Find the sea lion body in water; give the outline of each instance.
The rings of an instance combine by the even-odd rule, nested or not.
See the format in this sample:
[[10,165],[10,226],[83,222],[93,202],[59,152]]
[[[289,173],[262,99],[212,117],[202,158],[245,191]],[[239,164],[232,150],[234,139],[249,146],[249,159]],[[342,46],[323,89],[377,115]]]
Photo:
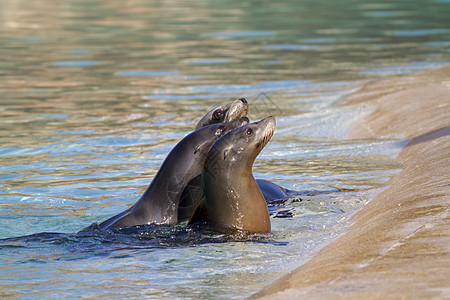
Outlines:
[[289,194],[291,191],[284,188],[270,181],[261,179],[256,179],[256,181],[263,195],[266,202],[268,202],[289,197]]
[[173,224],[178,222],[178,216],[177,211],[181,195],[187,184],[193,179],[201,174],[207,153],[213,143],[228,132],[243,125],[248,124],[248,118],[244,117],[231,122],[209,125],[193,132],[181,140],[172,150],[166,158],[156,175],[145,192],[141,197],[132,207],[121,213],[108,219],[100,224],[100,227],[104,229],[125,227],[150,224]]
[[199,205],[190,220],[188,224],[204,221],[220,227],[230,228],[257,233],[270,233],[271,227],[267,205],[262,193],[252,173],[252,166],[257,156],[273,135],[276,123],[274,117],[267,117],[261,121],[243,126],[231,131],[214,143],[208,153],[202,175],[205,196],[203,201]]

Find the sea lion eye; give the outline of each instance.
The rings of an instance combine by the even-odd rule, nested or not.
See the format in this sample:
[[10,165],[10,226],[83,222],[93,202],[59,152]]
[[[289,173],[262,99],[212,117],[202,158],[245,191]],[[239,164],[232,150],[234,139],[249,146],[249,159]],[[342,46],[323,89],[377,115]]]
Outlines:
[[252,135],[253,131],[251,128],[248,128],[246,131],[246,135],[248,136]]
[[216,129],[215,135],[217,136],[222,135],[225,130],[225,126],[222,125],[220,126]]
[[216,110],[215,112],[214,110],[213,117],[214,119],[218,120],[224,117],[222,116],[224,115],[222,110]]

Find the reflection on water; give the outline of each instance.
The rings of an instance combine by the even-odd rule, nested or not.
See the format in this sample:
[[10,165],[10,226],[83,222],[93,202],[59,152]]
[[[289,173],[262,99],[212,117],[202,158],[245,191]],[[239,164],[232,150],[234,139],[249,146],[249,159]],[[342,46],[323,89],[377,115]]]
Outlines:
[[[2,242],[0,295],[4,297],[117,296],[141,297],[145,295],[191,298],[236,298],[256,291],[278,276],[298,266],[342,231],[348,218],[373,195],[372,187],[380,187],[399,167],[391,160],[405,143],[400,136],[371,140],[347,140],[346,135],[356,121],[371,112],[365,108],[337,108],[332,105],[368,80],[388,75],[409,73],[446,64],[450,61],[449,2],[445,1],[372,2],[360,1],[231,1],[55,1],[0,1],[0,12],[0,169],[0,238],[7,238],[47,231],[62,233],[16,243]],[[302,200],[271,207],[273,232],[268,242],[237,242],[155,245],[146,240],[135,239],[106,242],[98,235],[80,237],[67,235],[125,209],[137,200],[174,144],[192,130],[197,120],[212,107],[240,97],[250,100],[249,118],[255,120],[271,114],[277,118],[277,131],[254,165],[255,177],[272,180],[291,189],[309,192]],[[175,237],[187,237],[185,229],[171,228]]]

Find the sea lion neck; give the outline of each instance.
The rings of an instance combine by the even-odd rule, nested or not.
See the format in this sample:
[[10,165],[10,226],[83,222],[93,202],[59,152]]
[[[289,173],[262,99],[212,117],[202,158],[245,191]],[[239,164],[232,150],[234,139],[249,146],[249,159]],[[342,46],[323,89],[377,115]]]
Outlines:
[[214,174],[203,173],[202,176],[205,193],[204,201],[207,214],[207,220],[218,226],[258,233],[266,233],[271,231],[270,221],[267,206],[263,196],[252,174],[244,169],[240,172],[225,172]]

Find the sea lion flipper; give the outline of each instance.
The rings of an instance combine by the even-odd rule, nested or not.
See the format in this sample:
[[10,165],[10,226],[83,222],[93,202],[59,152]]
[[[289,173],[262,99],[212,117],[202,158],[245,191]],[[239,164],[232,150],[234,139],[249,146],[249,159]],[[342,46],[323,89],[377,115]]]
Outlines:
[[193,178],[186,186],[183,191],[179,201],[178,210],[178,222],[182,222],[188,220],[192,215],[200,201],[204,197],[204,193],[202,183],[201,174],[197,175],[199,176]]
[[205,206],[204,199],[202,199],[198,204],[188,223],[188,225],[189,225],[201,222],[207,221],[207,211]]

